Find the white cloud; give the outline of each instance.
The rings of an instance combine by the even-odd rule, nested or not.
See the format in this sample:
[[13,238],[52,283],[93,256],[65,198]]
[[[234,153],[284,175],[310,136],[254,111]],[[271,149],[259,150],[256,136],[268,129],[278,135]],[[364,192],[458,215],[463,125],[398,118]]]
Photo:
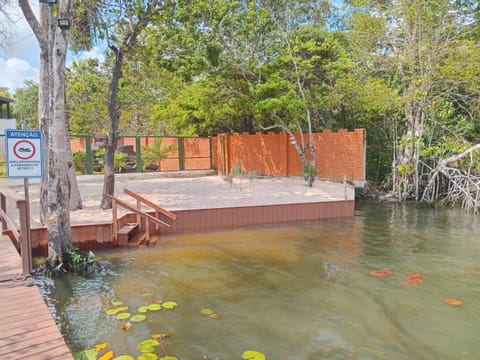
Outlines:
[[[8,24],[10,35],[6,44],[2,44],[2,49],[0,52],[0,86],[9,88],[12,95],[16,88],[23,86],[24,80],[33,80],[38,82],[39,52],[39,47],[31,29],[25,20],[19,6],[11,2],[11,5],[6,7],[5,10],[8,14],[8,19],[0,12],[0,20],[4,25]],[[32,4],[32,10],[38,15],[38,1]]]
[[24,80],[33,80],[38,83],[38,68],[34,67],[24,60],[15,57],[5,59],[0,57],[0,67],[1,71],[0,82],[0,87],[8,87],[12,95],[18,87],[23,87]]

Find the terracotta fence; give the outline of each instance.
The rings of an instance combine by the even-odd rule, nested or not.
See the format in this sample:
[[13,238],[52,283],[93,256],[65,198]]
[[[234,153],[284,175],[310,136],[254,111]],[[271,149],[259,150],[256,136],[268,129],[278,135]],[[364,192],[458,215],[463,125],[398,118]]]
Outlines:
[[[243,172],[268,175],[291,176],[303,176],[303,171],[300,158],[294,146],[290,143],[289,136],[285,131],[280,133],[256,134],[223,134],[217,136],[215,150],[215,162],[218,171],[224,174],[230,173],[235,165],[240,164]],[[365,181],[366,152],[365,129],[358,129],[353,131],[341,130],[335,132],[328,130],[313,134],[313,144],[317,159],[317,171],[319,177],[325,179],[357,181],[361,182]],[[300,142],[300,134],[296,133],[297,142]],[[308,143],[308,136],[304,135],[305,143]]]
[[[294,146],[290,143],[289,136],[285,131],[280,133],[234,134],[220,134],[216,137],[209,138],[191,137],[123,137],[119,139],[118,150],[129,153],[131,161],[130,171],[145,172],[145,164],[142,155],[146,147],[151,146],[161,138],[161,146],[172,146],[172,150],[168,154],[166,158],[160,161],[158,171],[187,170],[199,170],[214,169],[223,174],[231,173],[234,167],[241,168],[241,172],[262,175],[293,176],[303,176],[302,165],[298,154]],[[360,128],[353,131],[341,130],[335,132],[328,130],[313,134],[313,144],[317,158],[317,169],[319,177],[325,179],[357,181],[361,182],[365,181],[366,153],[365,130]],[[105,138],[85,136],[76,136],[71,139],[72,152],[81,152],[86,153],[86,173],[92,173],[95,169],[95,151],[105,145]],[[296,133],[297,141],[300,141],[300,134]],[[309,137],[305,135],[305,144]]]

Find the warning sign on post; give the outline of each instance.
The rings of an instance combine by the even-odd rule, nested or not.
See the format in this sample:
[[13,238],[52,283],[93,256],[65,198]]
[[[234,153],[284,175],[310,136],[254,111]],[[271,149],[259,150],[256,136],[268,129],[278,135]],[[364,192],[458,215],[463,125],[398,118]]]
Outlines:
[[35,130],[16,130],[9,129],[5,130],[6,140],[6,153],[7,177],[18,178],[39,178],[43,177],[43,162],[42,139],[41,131]]

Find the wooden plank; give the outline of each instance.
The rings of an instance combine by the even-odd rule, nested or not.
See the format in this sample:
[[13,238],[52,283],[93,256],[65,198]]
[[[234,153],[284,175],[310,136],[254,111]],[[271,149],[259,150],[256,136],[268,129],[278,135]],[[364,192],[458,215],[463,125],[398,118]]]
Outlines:
[[0,267],[0,306],[4,314],[0,323],[0,360],[17,360],[21,359],[38,360],[74,360],[37,287],[33,284],[28,276],[22,276],[22,263],[19,255],[11,241],[6,236],[0,236],[0,254],[2,261]]

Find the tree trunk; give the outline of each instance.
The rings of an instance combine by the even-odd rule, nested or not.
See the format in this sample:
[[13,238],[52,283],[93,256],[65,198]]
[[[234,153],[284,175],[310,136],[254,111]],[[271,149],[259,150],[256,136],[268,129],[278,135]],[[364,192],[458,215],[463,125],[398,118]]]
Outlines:
[[115,59],[112,70],[112,77],[109,86],[108,108],[110,120],[110,126],[104,158],[104,186],[102,196],[101,209],[112,209],[112,200],[106,196],[108,195],[114,195],[114,175],[114,157],[118,142],[118,132],[120,113],[120,107],[118,104],[118,84],[122,76],[123,50],[118,48],[111,47],[115,54]]
[[[48,195],[48,224],[47,224],[49,239],[49,258],[62,258],[62,254],[66,247],[72,244],[69,207],[68,203],[70,196],[70,186],[68,178],[67,149],[67,133],[65,90],[65,65],[67,48],[66,33],[60,27],[56,27],[54,38],[54,47],[52,52],[53,64],[53,118],[51,124],[49,142],[50,155],[49,160]],[[68,12],[64,2],[60,3],[59,16],[66,16]]]

